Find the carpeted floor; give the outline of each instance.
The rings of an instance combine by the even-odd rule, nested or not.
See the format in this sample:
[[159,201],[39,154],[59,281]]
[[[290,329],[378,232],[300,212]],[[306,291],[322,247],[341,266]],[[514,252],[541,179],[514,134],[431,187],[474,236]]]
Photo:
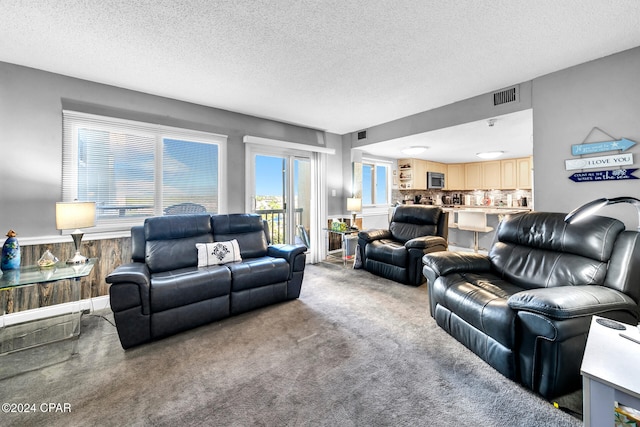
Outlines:
[[[240,426],[580,426],[581,421],[506,379],[440,329],[429,315],[426,286],[410,287],[382,279],[362,270],[353,270],[322,263],[307,266],[300,299],[247,313],[126,351],[121,349],[115,329],[100,317],[84,317],[77,355],[65,362],[0,381],[0,402],[35,404],[35,413],[0,413],[0,424],[7,426],[151,425]],[[59,409],[70,408],[68,412],[41,411],[41,403],[59,403]],[[580,393],[565,397],[565,403],[580,410]]]

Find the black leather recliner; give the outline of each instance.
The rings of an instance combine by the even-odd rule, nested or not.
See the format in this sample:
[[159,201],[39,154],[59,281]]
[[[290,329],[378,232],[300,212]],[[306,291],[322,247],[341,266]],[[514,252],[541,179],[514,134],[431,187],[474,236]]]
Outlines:
[[[299,297],[306,259],[306,247],[297,245],[269,245],[266,225],[258,214],[236,214],[220,215],[194,214],[147,218],[144,225],[131,228],[132,246],[132,262],[118,267],[105,279],[110,285],[110,301],[121,343],[125,349],[233,315],[271,304]],[[242,261],[198,267],[197,243],[224,242],[237,239]]]
[[509,216],[499,224],[494,242],[487,256],[464,252],[441,252],[425,255],[423,272],[427,279],[431,313],[438,325],[504,375],[547,398],[563,395],[581,388],[580,368],[592,315],[597,315],[632,324],[638,323],[640,294],[640,232],[626,231],[623,223],[613,218],[593,216],[571,225],[564,222],[565,214],[555,213],[529,212]]
[[423,205],[400,205],[395,208],[390,224],[389,229],[376,229],[360,231],[358,235],[358,248],[364,269],[378,275],[404,284],[418,286],[424,282],[422,271],[422,258],[424,254],[439,251],[446,251],[448,246],[448,213],[443,211],[440,207]]

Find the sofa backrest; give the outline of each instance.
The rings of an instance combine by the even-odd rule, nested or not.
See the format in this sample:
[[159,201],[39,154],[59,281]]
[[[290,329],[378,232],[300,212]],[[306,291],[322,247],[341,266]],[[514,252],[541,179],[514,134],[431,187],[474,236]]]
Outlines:
[[611,257],[607,274],[605,281],[605,286],[615,289],[624,293],[631,297],[638,304],[640,304],[640,232],[627,230],[623,232],[619,235]]
[[604,285],[607,274],[608,264],[613,252],[616,240],[625,227],[623,223],[617,219],[598,216],[592,216],[573,224],[564,223],[564,213],[529,212],[507,216],[499,225],[489,255],[494,270],[505,279],[516,285],[529,289],[534,288],[574,285]]
[[145,249],[146,243],[145,236],[144,225],[140,225],[138,226],[133,226],[131,229],[132,253],[132,261],[145,263]]
[[[197,265],[197,254],[196,243],[213,243],[213,238],[211,226],[211,218],[209,214],[191,214],[185,215],[159,216],[146,219],[144,225],[145,251],[145,262],[152,273],[193,266]],[[138,249],[134,248],[135,253],[139,256]]]
[[447,235],[442,235],[443,228],[447,227],[447,221],[443,221],[443,212],[441,208],[436,206],[418,205],[400,205],[395,208],[390,224],[389,229],[394,239],[403,243],[414,238],[424,236],[440,236],[446,239]]
[[213,230],[213,236],[215,241],[228,241],[233,239],[237,239],[242,258],[255,258],[267,255],[268,242],[263,221],[260,215],[254,214],[218,214],[211,216],[211,222]]

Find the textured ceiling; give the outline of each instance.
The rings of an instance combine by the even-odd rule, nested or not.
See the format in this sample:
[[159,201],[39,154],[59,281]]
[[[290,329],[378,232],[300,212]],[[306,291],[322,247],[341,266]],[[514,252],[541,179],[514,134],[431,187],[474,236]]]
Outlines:
[[412,1],[332,0],[265,0],[261,1],[157,0],[45,0],[0,0],[0,60],[130,89],[343,134],[455,102],[640,45],[640,0],[517,0],[466,1],[416,0]]

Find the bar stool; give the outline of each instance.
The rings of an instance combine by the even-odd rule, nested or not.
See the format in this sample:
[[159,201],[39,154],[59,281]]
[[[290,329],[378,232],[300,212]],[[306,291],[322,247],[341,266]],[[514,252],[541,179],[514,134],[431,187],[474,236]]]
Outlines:
[[455,217],[456,213],[454,210],[450,210],[452,211],[449,211],[448,220],[448,227],[449,229],[453,228],[457,228],[457,224],[455,220],[456,219]]
[[493,227],[487,226],[486,213],[481,211],[461,210],[457,212],[457,225],[458,229],[474,232],[474,252],[478,252],[479,233],[481,232],[485,233],[493,230]]

